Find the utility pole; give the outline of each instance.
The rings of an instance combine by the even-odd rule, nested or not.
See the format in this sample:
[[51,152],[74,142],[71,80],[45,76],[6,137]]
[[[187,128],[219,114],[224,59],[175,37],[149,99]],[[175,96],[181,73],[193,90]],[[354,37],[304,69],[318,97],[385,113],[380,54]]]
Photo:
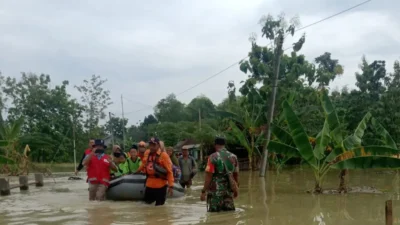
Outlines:
[[112,113],[110,111],[109,113],[109,119],[110,127],[110,131],[112,138],[112,144],[114,147],[114,139],[113,128],[111,120]]
[[199,130],[201,130],[201,111],[200,107],[198,111],[199,117]]
[[274,79],[272,83],[272,92],[270,97],[269,108],[267,118],[267,123],[266,142],[264,147],[262,164],[260,170],[259,176],[264,178],[267,168],[268,170],[268,145],[270,141],[271,135],[271,126],[273,118],[273,115],[275,107],[275,102],[277,90],[278,81],[280,66],[280,61],[282,52],[283,40],[284,42],[283,32],[279,32],[279,34],[277,38],[277,46],[275,49],[275,59],[274,70],[275,74]]
[[122,116],[122,124],[123,140],[123,148],[125,151],[125,126],[124,121],[125,123],[124,113],[123,100],[123,96],[121,93],[121,100]]
[[[200,107],[198,111],[199,117],[199,131],[201,131],[201,109]],[[200,159],[202,162],[203,158],[203,149],[201,145],[199,150],[200,152]]]
[[76,155],[76,143],[75,128],[75,121],[74,117],[72,117],[72,121],[73,137],[73,143],[74,159],[74,168],[77,168]]

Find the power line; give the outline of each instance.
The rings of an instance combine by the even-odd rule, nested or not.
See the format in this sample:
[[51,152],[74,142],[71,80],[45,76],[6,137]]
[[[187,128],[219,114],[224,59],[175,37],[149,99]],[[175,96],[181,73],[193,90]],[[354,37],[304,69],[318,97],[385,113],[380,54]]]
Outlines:
[[[341,11],[337,13],[317,21],[300,28],[295,30],[295,32],[299,31],[318,24],[325,21],[335,17],[365,4],[373,0],[368,0],[363,2],[346,9]],[[242,61],[248,58],[250,56],[246,56],[246,57],[234,63],[217,73],[196,84],[193,86],[175,95],[177,96],[187,92],[206,82],[211,79],[219,75],[228,70]],[[147,107],[138,110],[125,113],[125,115],[142,111],[149,108],[149,107]],[[290,47],[283,50],[284,51],[288,50],[289,49],[293,47]],[[272,40],[267,46],[271,45],[273,42]],[[267,64],[271,62],[272,62],[272,60],[267,63]],[[150,106],[150,107],[154,107],[155,106]]]
[[136,101],[134,101],[125,97],[123,97],[123,99],[135,104],[139,104],[147,107],[153,107],[153,106],[146,104]]

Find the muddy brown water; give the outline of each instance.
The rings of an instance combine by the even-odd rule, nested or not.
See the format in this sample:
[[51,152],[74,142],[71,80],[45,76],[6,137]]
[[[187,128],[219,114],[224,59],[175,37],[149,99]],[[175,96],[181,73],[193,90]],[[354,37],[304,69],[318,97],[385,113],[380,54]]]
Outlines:
[[[68,177],[72,174],[60,174],[55,178],[56,183],[51,179],[46,179],[44,187],[40,188],[30,187],[29,191],[21,193],[18,189],[13,189],[10,196],[0,198],[0,225],[9,225],[67,225],[94,224],[98,225],[141,224],[155,225],[220,224],[233,224],[308,225],[384,225],[384,211],[385,201],[389,199],[399,200],[399,177],[395,171],[386,170],[382,171],[371,170],[367,171],[350,171],[349,186],[372,186],[383,192],[382,194],[312,195],[304,192],[314,186],[312,171],[307,168],[297,168],[283,170],[278,177],[275,172],[269,172],[267,180],[258,177],[258,172],[240,172],[240,195],[235,202],[237,208],[235,212],[217,213],[207,213],[205,203],[199,200],[203,174],[199,174],[195,177],[194,186],[186,193],[185,197],[178,199],[168,199],[166,205],[159,207],[149,206],[139,202],[88,202],[87,184],[82,180],[69,181]],[[338,170],[329,174],[323,186],[327,188],[336,188],[339,182],[338,177]],[[394,212],[395,224],[399,224],[398,219],[400,215],[400,202],[394,201]]]

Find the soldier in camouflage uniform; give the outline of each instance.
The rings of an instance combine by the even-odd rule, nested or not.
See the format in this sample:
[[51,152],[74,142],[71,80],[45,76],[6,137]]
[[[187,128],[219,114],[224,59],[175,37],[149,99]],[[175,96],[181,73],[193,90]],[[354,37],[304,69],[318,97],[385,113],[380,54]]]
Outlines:
[[227,170],[232,173],[235,180],[238,184],[238,173],[239,171],[237,158],[234,154],[230,152],[225,149],[225,138],[215,138],[215,148],[216,152],[210,155],[208,159],[207,165],[205,170],[206,174],[205,177],[205,181],[201,196],[201,200],[204,201],[207,194],[207,207],[209,212],[230,211],[235,209],[233,198],[237,197],[237,193],[234,193],[229,184],[229,178],[227,174]]

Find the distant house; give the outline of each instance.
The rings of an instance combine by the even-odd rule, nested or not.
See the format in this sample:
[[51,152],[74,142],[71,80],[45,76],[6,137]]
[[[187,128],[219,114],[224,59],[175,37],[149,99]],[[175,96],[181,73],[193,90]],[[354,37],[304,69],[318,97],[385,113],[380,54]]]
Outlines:
[[200,149],[201,151],[201,145],[197,143],[192,139],[186,139],[186,140],[178,142],[174,147],[174,152],[180,154],[183,149],[187,149],[189,150],[189,154],[195,158],[196,160],[200,160],[201,156]]

